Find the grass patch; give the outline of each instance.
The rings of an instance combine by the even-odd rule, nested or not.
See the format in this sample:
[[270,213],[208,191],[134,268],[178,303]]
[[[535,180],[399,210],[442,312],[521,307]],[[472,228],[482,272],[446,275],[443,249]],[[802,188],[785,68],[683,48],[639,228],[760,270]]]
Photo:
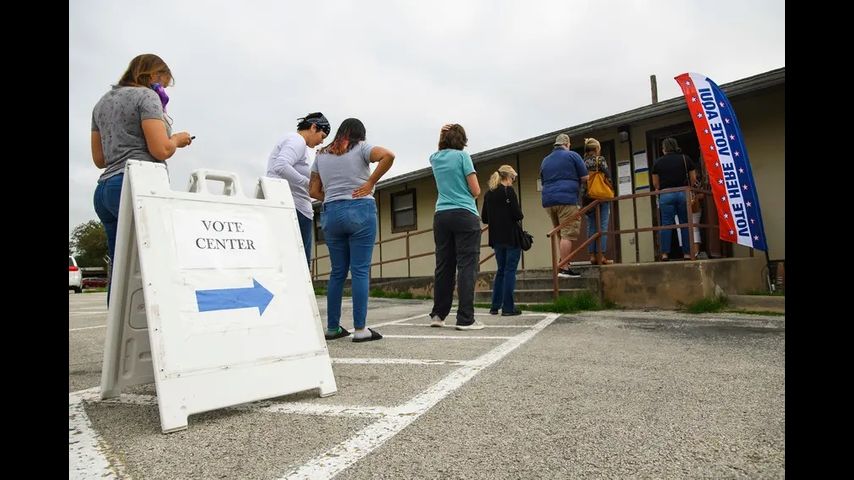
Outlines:
[[89,288],[83,289],[82,293],[95,293],[106,292],[108,288],[104,287],[99,287],[101,288]]
[[432,299],[432,297],[424,295],[415,295],[408,291],[401,292],[397,291],[390,292],[378,288],[374,288],[369,291],[369,297],[382,298],[405,299]]
[[[558,297],[557,301],[551,303],[537,304],[517,304],[517,307],[523,310],[539,312],[566,313],[575,313],[581,311],[587,311],[617,308],[613,302],[600,303],[597,297],[588,291],[579,293],[570,295],[562,295]],[[484,308],[491,308],[491,304],[480,303],[474,306]]]
[[327,293],[327,289],[322,287],[314,287],[314,291],[316,296],[325,296]]
[[710,298],[704,298],[697,301],[686,306],[686,310],[690,313],[698,314],[701,313],[714,313],[721,312],[728,304],[728,299],[725,297],[712,297]]

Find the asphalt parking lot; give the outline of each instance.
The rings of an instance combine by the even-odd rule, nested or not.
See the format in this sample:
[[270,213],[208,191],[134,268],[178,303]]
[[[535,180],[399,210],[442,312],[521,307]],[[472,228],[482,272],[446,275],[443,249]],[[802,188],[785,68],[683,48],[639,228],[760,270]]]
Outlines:
[[[386,337],[380,341],[356,344],[345,338],[328,342],[338,393],[321,399],[315,390],[190,416],[188,429],[170,434],[161,433],[154,384],[131,387],[118,398],[100,402],[98,394],[105,333],[105,293],[69,294],[69,478],[236,479],[331,478],[342,479],[395,478],[785,478],[785,317],[730,314],[693,315],[659,311],[605,311],[566,315],[531,313],[516,317],[493,316],[478,308],[485,330],[463,332],[427,327],[431,301],[370,299],[368,322]],[[345,299],[342,325],[351,328],[349,299]],[[316,298],[325,321],[325,297]]]

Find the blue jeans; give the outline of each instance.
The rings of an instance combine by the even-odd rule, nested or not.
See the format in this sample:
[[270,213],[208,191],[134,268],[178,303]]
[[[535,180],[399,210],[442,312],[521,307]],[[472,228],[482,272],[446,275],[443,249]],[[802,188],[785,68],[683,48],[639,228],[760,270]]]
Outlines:
[[[661,226],[674,225],[676,214],[682,223],[687,223],[687,210],[685,192],[679,191],[660,195],[659,206],[661,217]],[[671,246],[671,236],[674,230],[662,230],[660,237],[660,250],[662,254],[668,254]],[[688,255],[690,250],[690,246],[688,238],[688,228],[680,228],[683,254]]]
[[325,204],[321,222],[331,262],[331,272],[327,287],[327,328],[331,330],[339,327],[340,323],[343,288],[349,271],[352,275],[351,282],[354,325],[356,329],[365,329],[366,322],[368,295],[370,276],[370,267],[377,228],[377,214],[375,201],[371,199],[333,201]]
[[[600,223],[599,228],[602,233],[608,231],[610,211],[610,202],[604,202],[599,204],[600,214]],[[599,240],[592,242],[588,245],[588,253],[595,253],[600,252],[604,254],[607,249],[607,235],[603,234],[599,239]],[[594,235],[597,231],[595,222],[596,220],[596,208],[587,213],[587,234],[588,238]]]
[[493,247],[497,264],[497,269],[494,280],[493,287],[491,309],[494,310],[501,308],[503,312],[508,313],[515,311],[514,294],[517,269],[521,254],[521,248],[496,243]]
[[[102,181],[99,181],[95,189],[93,201],[95,211],[104,227],[106,235],[108,252],[110,259],[108,276],[111,278],[112,273],[111,270],[115,258],[114,254],[115,250],[116,238],[122,187],[124,174],[119,174]],[[110,297],[110,285],[108,285],[107,300],[108,306]]]
[[309,270],[311,273],[311,255],[313,232],[313,219],[305,216],[297,211],[297,217],[304,248]]

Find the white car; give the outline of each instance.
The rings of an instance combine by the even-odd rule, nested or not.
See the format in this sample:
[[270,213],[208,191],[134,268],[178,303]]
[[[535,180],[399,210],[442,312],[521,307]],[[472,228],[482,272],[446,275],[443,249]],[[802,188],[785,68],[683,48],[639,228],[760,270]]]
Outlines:
[[75,259],[71,256],[69,256],[69,290],[73,290],[77,293],[82,293],[82,273],[79,268]]

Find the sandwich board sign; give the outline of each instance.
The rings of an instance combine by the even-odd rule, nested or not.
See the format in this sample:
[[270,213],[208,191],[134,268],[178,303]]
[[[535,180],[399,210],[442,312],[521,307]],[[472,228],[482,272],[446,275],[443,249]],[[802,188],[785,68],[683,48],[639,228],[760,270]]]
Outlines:
[[[128,160],[123,181],[101,383],[101,399],[118,396],[124,387],[155,382],[162,433],[187,429],[187,415],[316,388],[322,398],[337,391],[289,187],[285,180],[260,177],[253,198],[244,196],[235,173],[198,169],[191,176],[188,192],[172,191],[164,164]],[[210,181],[223,182],[222,195],[209,192]]]

